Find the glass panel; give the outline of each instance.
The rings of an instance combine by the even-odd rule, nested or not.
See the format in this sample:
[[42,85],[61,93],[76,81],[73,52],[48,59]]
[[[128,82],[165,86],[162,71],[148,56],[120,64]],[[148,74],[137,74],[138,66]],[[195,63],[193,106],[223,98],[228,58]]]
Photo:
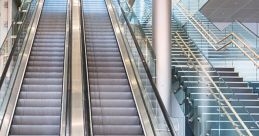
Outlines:
[[200,10],[203,6],[204,5],[209,1],[207,0],[181,0],[180,3],[183,3],[187,8],[190,12],[192,14],[194,14]]
[[[258,128],[253,118],[244,105],[240,102],[239,98],[229,87],[221,76],[217,73],[215,68],[207,61],[215,54],[210,52],[213,48],[212,46],[218,47],[218,45],[211,44],[204,38],[211,40],[215,38],[211,37],[205,37],[203,33],[199,33],[197,29],[200,31],[204,30],[202,25],[194,20],[190,21],[184,14],[179,16],[179,14],[183,14],[179,10],[177,14],[173,14],[176,16],[172,21],[174,30],[175,24],[179,24],[173,32],[172,44],[173,42],[172,51],[180,49],[181,55],[185,56],[187,60],[178,60],[177,57],[172,58],[172,69],[177,75],[180,84],[181,82],[182,89],[175,91],[175,95],[177,96],[179,104],[182,105],[182,109],[185,113],[188,119],[188,123],[196,135],[247,135],[251,133],[257,135]],[[142,27],[143,34],[150,42],[152,39],[151,15],[152,11],[147,8],[152,7],[151,0],[141,0],[136,2],[132,9],[129,9],[129,13],[137,15],[135,16],[137,17],[131,16],[127,19],[137,18],[138,22],[133,24],[133,26]],[[224,64],[228,64],[230,60],[222,55],[223,61]],[[221,51],[222,53],[232,55],[226,49]],[[141,64],[141,59],[134,61],[138,64]],[[124,11],[128,11],[125,7],[121,6]],[[233,40],[232,35],[227,39]],[[228,46],[234,48],[233,43]],[[208,25],[209,30],[212,26]],[[177,9],[176,7],[174,13],[176,13]],[[126,29],[122,29],[127,33]],[[178,31],[178,35],[174,32]],[[258,102],[256,99],[254,103]],[[232,63],[234,63],[233,59]]]
[[[257,47],[258,36],[257,36],[250,31],[243,25],[237,21],[232,23],[227,27],[223,30],[218,29],[208,18],[198,11],[192,15],[192,11],[187,10],[189,5],[186,5],[186,1],[183,0],[183,2],[181,2],[174,8],[174,12],[177,22],[183,26],[184,24],[189,35],[197,45],[200,45],[199,47],[203,53],[208,56],[207,52],[212,52],[210,51],[204,50],[207,46],[200,42],[205,40],[205,44],[208,44],[208,46],[212,46],[215,50],[213,54],[220,54],[221,56],[212,55],[209,57],[207,57],[215,67],[223,66],[226,67],[234,67],[237,72],[239,72],[242,77],[244,77],[244,80],[250,82],[256,81],[259,79],[258,74],[258,70],[259,66],[258,59],[259,57]],[[219,50],[222,46],[226,46],[226,47]],[[222,40],[224,42],[217,43]],[[200,47],[202,45],[204,47]]]
[[[152,33],[151,29],[149,30],[148,29],[144,30],[140,27],[140,23],[135,14],[135,13],[130,10],[127,3],[125,1],[121,1],[120,4],[120,5],[122,8],[125,15],[125,16],[130,24],[131,29],[134,34],[136,38],[135,40],[139,43],[139,48],[140,46],[141,51],[143,54],[143,56],[145,59],[153,77],[154,80],[155,78],[155,55],[152,48],[150,40],[152,39],[152,35],[148,35]],[[151,27],[151,24],[149,23],[145,23],[146,26],[150,26]],[[143,32],[145,31],[149,31],[148,34],[147,35]],[[120,16],[124,17],[123,15]],[[147,37],[149,38],[146,38]]]
[[[137,20],[135,15],[131,13],[131,12],[127,6],[127,3],[123,0],[121,0],[119,5],[116,0],[112,0],[116,11],[117,18],[120,24],[120,29],[125,39],[126,44],[128,52],[130,55],[131,63],[137,76],[137,80],[140,85],[141,89],[142,98],[144,98],[145,105],[153,127],[155,134],[159,136],[170,136],[174,133],[178,133],[174,127],[172,128],[174,132],[170,132],[170,127],[177,125],[178,126],[182,125],[182,124],[175,122],[177,124],[172,124],[169,126],[167,121],[172,121],[170,117],[165,115],[165,113],[168,114],[167,111],[161,110],[164,109],[160,106],[163,104],[159,100],[160,97],[154,85],[155,80],[152,80],[151,73],[154,77],[155,67],[154,54],[152,53],[152,49],[147,40],[143,35],[142,31],[137,26],[140,24]],[[173,120],[177,120],[180,122],[184,118],[173,118]],[[123,14],[122,12],[120,8],[123,8]],[[132,38],[132,33],[134,35]],[[126,17],[126,21],[124,17]]]
[[[189,44],[189,39],[184,38],[185,34],[177,32],[175,36],[176,42],[183,52],[183,55],[188,58],[187,65],[189,67],[177,67],[176,69],[179,73],[182,71],[190,71],[182,73],[181,77],[183,81],[182,85],[186,87],[185,92],[186,101],[185,108],[185,113],[190,116],[189,120],[193,126],[193,132],[197,135],[215,135],[217,130],[219,135],[233,133],[237,133],[239,135],[247,135],[251,132],[246,132],[245,129],[259,129],[255,121],[248,111],[240,101],[236,95],[228,86],[212,66],[206,59],[205,57],[195,55],[194,50],[198,50],[193,44]],[[175,63],[183,63],[179,61],[175,61]],[[229,129],[227,133],[226,133],[224,129]],[[175,64],[177,66],[184,64]],[[256,132],[252,134],[258,134]],[[243,125],[240,123],[244,123]],[[197,72],[190,72],[195,71]]]
[[0,117],[1,123],[8,101],[9,97],[11,93],[7,91],[12,87],[11,81],[12,83],[11,77],[15,76],[16,72],[13,71],[16,71],[15,67],[19,64],[18,59],[19,61],[19,56],[21,56],[23,52],[22,51],[23,47],[22,46],[25,40],[25,37],[30,28],[29,27],[30,20],[34,19],[33,18],[33,15],[36,8],[37,2],[37,0],[24,0],[18,13],[17,13],[15,21],[12,24],[0,49],[0,73],[1,77],[0,90],[1,95],[0,110]]

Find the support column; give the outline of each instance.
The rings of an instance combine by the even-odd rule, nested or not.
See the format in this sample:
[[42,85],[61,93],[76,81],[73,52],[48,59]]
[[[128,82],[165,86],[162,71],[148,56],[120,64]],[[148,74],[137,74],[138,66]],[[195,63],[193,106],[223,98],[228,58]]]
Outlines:
[[168,112],[170,112],[170,100],[171,78],[171,51],[170,53],[171,47],[171,0],[152,0],[152,6],[153,4],[152,11],[152,27],[153,35],[152,44],[154,47],[156,55],[156,82],[158,90],[166,108],[167,108]]

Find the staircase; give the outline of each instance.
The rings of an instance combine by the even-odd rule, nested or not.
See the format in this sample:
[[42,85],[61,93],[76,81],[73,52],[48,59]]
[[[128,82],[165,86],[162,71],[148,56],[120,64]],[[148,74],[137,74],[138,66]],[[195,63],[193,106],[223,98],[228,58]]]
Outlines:
[[[257,122],[259,113],[258,104],[258,95],[246,80],[244,80],[242,75],[240,75],[239,69],[234,68],[235,65],[223,65],[221,60],[218,64],[220,65],[213,65],[207,60],[217,59],[217,61],[223,58],[225,63],[230,59],[240,58],[243,60],[247,60],[241,52],[235,47],[231,46],[225,51],[220,52],[216,51],[206,43],[206,45],[203,38],[201,41],[202,36],[198,35],[196,29],[186,29],[191,24],[186,23],[186,27],[182,28],[178,26],[180,19],[183,23],[188,21],[185,16],[176,14],[177,18],[172,17],[172,66],[174,81],[174,85],[178,84],[179,88],[175,91],[178,101],[181,106],[195,135],[234,135],[247,134],[241,124],[223,101],[216,89],[211,82],[208,82],[208,78],[201,69],[204,68],[206,72],[208,72],[213,81],[226,98],[234,108],[245,124],[253,135],[258,135],[259,131]],[[133,10],[145,35],[152,44],[152,25],[150,13],[147,13],[152,1],[146,0],[144,2],[136,1]],[[190,57],[190,51],[183,47],[180,39],[176,37],[176,30],[180,35],[180,36],[190,48],[192,52],[199,61],[201,65],[198,65],[197,61],[194,61],[194,58]],[[227,116],[223,111],[224,108],[227,111],[228,115],[233,118],[235,126],[240,130],[240,133],[237,132],[229,120]],[[216,100],[215,96],[220,99],[219,104]],[[191,37],[190,34],[196,35],[196,37]],[[216,95],[212,96],[212,91]],[[188,54],[184,54],[185,51]]]
[[[194,61],[189,61],[194,59],[190,57],[182,52],[187,48],[181,47],[182,41],[176,37],[173,42],[172,51],[172,63],[173,73],[175,78],[175,82],[179,82],[179,90],[176,90],[175,95],[179,98],[181,97],[180,101],[183,109],[189,121],[189,125],[192,126],[195,135],[238,135],[235,130],[233,126],[221,108],[222,105],[217,102],[211,91],[212,90],[216,96],[220,98],[220,102],[223,103],[222,98],[220,96],[215,90],[215,86],[208,82],[208,78],[201,69],[201,67]],[[257,123],[254,121],[258,120],[259,107],[258,106],[259,102],[257,93],[253,93],[253,89],[249,87],[247,82],[244,82],[237,72],[234,72],[234,68],[221,68],[223,67],[214,68],[208,63],[206,59],[199,51],[195,44],[188,38],[184,38],[184,42],[188,43],[188,45],[199,61],[202,65],[207,71],[220,90],[228,100],[235,109],[239,115],[245,123],[251,132],[255,135],[259,135],[259,129]],[[233,118],[234,117],[228,107],[224,104],[223,104],[223,108],[224,106]],[[234,118],[235,124],[236,122],[241,129],[241,131],[244,131],[238,121]],[[181,34],[182,37],[187,37],[183,31]]]
[[91,104],[92,116],[93,134],[97,136],[102,135],[125,135],[131,136],[135,135],[137,136],[144,135],[140,120],[132,94],[128,79],[114,33],[114,32],[109,16],[106,5],[104,0],[83,0],[83,10],[86,40],[87,57],[89,73],[89,77]]
[[[229,37],[228,39],[223,42],[219,44],[213,42],[217,42],[221,40],[226,36],[232,32],[233,32],[239,37],[254,50],[257,48],[257,43],[255,42],[258,38],[248,32],[248,30],[243,27],[237,22],[230,25],[225,29],[223,31],[218,28],[211,22],[200,12],[198,11],[206,2],[206,0],[197,1],[195,0],[183,0],[177,5],[183,5],[188,12],[199,24],[195,24],[192,23],[187,19],[188,15],[183,13],[180,6],[175,6],[173,13],[172,20],[172,24],[181,24],[187,33],[188,31],[188,36],[193,40],[202,52],[209,60],[213,66],[218,67],[234,67],[244,79],[246,81],[256,81],[259,79],[258,75],[258,70],[255,66],[255,63],[258,65],[258,59],[236,38]],[[152,17],[150,8],[152,4],[150,0],[143,1],[136,1],[133,10],[136,15],[143,30],[146,35],[151,43],[152,38],[150,37],[152,32],[151,33]],[[216,50],[228,43],[232,38],[255,62],[252,62],[239,48],[233,44],[228,45],[226,49],[218,51]],[[204,39],[204,35],[206,35],[208,40]],[[209,43],[215,44],[215,48]],[[210,34],[209,38],[206,34]],[[199,28],[199,25],[204,29]],[[258,55],[259,52],[255,51]],[[203,35],[200,33],[202,31]]]
[[16,106],[9,134],[10,135],[59,135],[60,131],[61,106],[63,78],[63,67],[64,51],[65,33],[66,15],[67,0],[45,0],[41,16],[30,55],[26,70],[22,84],[19,96]]
[[[188,36],[193,40],[202,52],[208,59],[214,67],[234,67],[244,79],[246,81],[258,81],[258,59],[256,53],[258,54],[257,47],[257,43],[254,41],[258,38],[247,31],[250,31],[241,26],[241,24],[237,22],[231,24],[223,30],[221,30],[217,27],[200,12],[198,11],[191,17],[190,11],[184,11],[188,8],[184,4],[180,3],[181,6],[175,6],[173,13],[174,13],[174,18],[179,25],[180,23],[187,33],[188,31]],[[218,50],[229,42],[231,41],[232,39],[237,45],[232,42],[224,49]],[[218,43],[220,41],[228,35],[230,36],[222,42]],[[249,50],[246,46],[249,46],[254,52],[254,53]],[[232,35],[229,34],[234,33]],[[186,19],[189,18],[190,20]]]

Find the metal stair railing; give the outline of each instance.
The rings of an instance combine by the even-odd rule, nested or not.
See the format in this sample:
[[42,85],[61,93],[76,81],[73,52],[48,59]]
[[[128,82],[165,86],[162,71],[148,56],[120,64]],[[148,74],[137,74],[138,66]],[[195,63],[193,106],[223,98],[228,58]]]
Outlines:
[[[178,45],[182,45],[184,46],[180,46],[182,49],[185,55],[190,56],[193,58],[190,60],[194,60],[198,64],[202,71],[203,72],[204,72],[206,76],[209,80],[210,82],[215,88],[217,92],[233,114],[234,114],[235,117],[249,136],[252,136],[252,134],[244,122],[238,114],[234,108],[225,96],[221,91],[217,84],[215,82],[207,71],[203,66],[200,61],[196,57],[185,41],[183,40],[178,32],[176,32],[176,38],[179,38],[181,42],[180,44],[178,41]],[[213,96],[217,101],[219,103],[220,107],[227,117],[233,126],[240,135],[244,135],[241,131],[237,126],[238,126],[234,121],[234,120],[223,105],[220,103],[220,99],[210,88],[210,91]],[[183,49],[183,47],[187,49],[189,51],[186,51]]]
[[[222,39],[218,41],[217,42],[216,38],[212,37],[210,33],[213,33],[214,36],[217,36],[211,31],[208,32],[194,17],[193,17],[182,4],[178,3],[178,6],[182,9],[180,10],[183,14],[188,20],[196,29],[207,41],[213,48],[213,49],[217,51],[221,51],[221,50],[226,48],[229,45],[234,44],[244,55],[248,57],[250,61],[252,61],[257,68],[259,68],[259,63],[257,63],[255,59],[250,56],[246,51],[244,51],[240,45],[232,39],[226,42],[227,43],[222,45],[224,46],[218,47],[214,46],[217,45],[217,46],[221,43],[225,42],[227,40],[232,36],[235,40],[236,39],[241,42],[243,46],[251,52],[256,58],[257,60],[259,57],[259,55],[241,38],[233,32],[232,32],[226,36]],[[196,24],[198,25],[195,25]]]

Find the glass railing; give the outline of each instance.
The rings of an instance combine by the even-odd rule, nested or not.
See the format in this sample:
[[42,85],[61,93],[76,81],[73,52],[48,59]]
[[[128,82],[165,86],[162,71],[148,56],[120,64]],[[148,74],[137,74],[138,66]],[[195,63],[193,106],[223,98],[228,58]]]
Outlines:
[[229,24],[227,27],[222,30],[221,30],[201,12],[199,11],[197,11],[193,16],[208,32],[208,33],[212,35],[215,40],[219,41],[226,36],[231,33],[235,33],[238,37],[242,38],[245,42],[253,48],[253,50],[258,50],[256,49],[257,47],[258,37],[257,35],[253,33],[241,23],[237,21],[233,21],[235,22]]
[[212,23],[206,16],[202,14],[203,13],[199,11],[197,12],[196,12],[193,16],[209,33],[210,34],[217,40],[219,40],[223,38],[225,36],[231,32],[225,30],[221,30]]
[[135,12],[134,13],[140,21],[141,20],[143,21],[139,23],[142,23],[140,24],[147,25],[152,25],[152,5],[150,4],[150,0],[136,0],[134,3],[134,4],[131,10]]
[[[258,132],[251,132],[250,129],[259,130],[258,126],[256,125],[255,121],[233,92],[224,81],[208,61],[204,61],[207,59],[197,58],[196,56],[192,51],[195,46],[189,45],[189,38],[181,38],[185,37],[179,33],[181,32],[176,32],[175,37],[177,45],[182,49],[182,55],[188,57],[188,67],[177,67],[177,71],[197,71],[198,73],[191,75],[189,73],[185,73],[181,76],[187,78],[183,83],[184,88],[192,87],[196,87],[201,90],[194,92],[194,89],[187,89],[180,91],[175,94],[181,97],[181,101],[185,100],[185,104],[184,109],[189,119],[190,124],[192,124],[193,132],[197,135],[219,135],[226,133],[224,129],[228,125],[228,134],[245,135],[258,134]],[[214,71],[213,77],[210,75]]]
[[[209,71],[215,71],[210,63],[209,65],[209,69],[204,69],[204,65],[197,65],[197,61],[198,60],[194,61],[192,56],[192,62],[196,64],[196,68],[195,71],[201,71],[202,68],[203,70],[202,72],[205,77],[202,81],[205,88],[209,88],[208,96],[210,96],[210,99],[206,98],[195,98],[195,96],[188,96],[191,94],[184,92],[181,93],[182,100],[187,100],[189,104],[182,106],[182,109],[190,116],[194,119],[196,119],[196,125],[192,126],[195,133],[199,135],[209,135],[207,134],[219,135],[225,133],[225,131],[230,131],[226,134],[243,135],[251,135],[250,129],[257,128],[253,118],[250,115],[239,100],[228,86],[223,79],[220,78],[216,80],[207,80],[213,78],[209,76],[211,75],[205,74]],[[143,23],[143,18],[145,19],[147,17],[143,17],[144,13],[135,13],[140,22],[140,26],[144,27],[145,36],[152,36],[152,31],[145,31],[150,28]],[[145,11],[143,10],[136,8],[141,5],[135,5],[135,9],[133,11],[138,12]],[[218,114],[212,113],[206,113],[206,110],[211,110],[218,111]],[[185,85],[188,86],[193,86],[194,82],[186,82]],[[241,113],[246,115],[241,117],[237,115]],[[208,43],[201,37],[201,38],[208,47]],[[185,51],[189,54],[186,56],[190,56],[190,51]],[[224,126],[228,126],[228,129],[224,129],[223,125]],[[187,26],[185,21],[183,25]],[[187,70],[184,66],[182,69]],[[146,8],[151,6],[143,6]],[[145,4],[149,3],[145,1]],[[192,64],[190,67],[194,67]],[[214,114],[214,116],[209,114]],[[179,101],[180,104],[182,101]],[[243,118],[245,121],[244,123]]]
[[[212,44],[217,48],[215,44],[216,43],[211,43],[207,42],[210,40],[207,40],[203,37],[210,38],[206,36],[208,35],[206,34],[202,34],[204,33],[200,32],[204,30],[197,30],[200,29],[196,27],[199,27],[194,25],[196,24],[190,21],[189,21],[183,24],[182,23],[183,29],[184,27],[186,31],[191,38],[192,39],[194,40],[196,44],[206,57],[207,58],[210,60],[211,60],[211,58],[219,59],[224,61],[224,63],[231,63],[232,66],[238,65],[240,66],[247,67],[247,65],[243,65],[239,63],[238,64],[235,62],[240,62],[240,57],[238,61],[236,58],[232,58],[234,59],[232,60],[223,55],[229,55],[228,53],[231,53],[231,51],[227,53],[227,50],[226,52],[223,52],[227,54],[222,54],[222,58],[218,58],[221,56],[213,56],[213,53],[209,52],[215,49],[211,48],[209,48],[210,46],[210,44]],[[235,39],[236,37],[232,35],[228,38],[231,40]],[[252,117],[250,120],[245,122],[250,122],[249,126],[250,124],[251,126],[251,121],[252,123],[253,121]],[[209,29],[213,28],[213,26],[211,26],[206,27]],[[238,50],[244,50],[248,48],[246,48],[241,48]],[[236,46],[240,45],[240,43],[238,43],[234,46]],[[255,126],[247,128],[251,129]],[[178,23],[181,23],[181,21],[178,21]],[[247,49],[245,52],[249,52]],[[182,18],[177,18],[179,19],[181,19]],[[221,64],[219,65],[222,65],[222,61]],[[249,115],[248,111],[247,114]],[[183,14],[182,16],[184,16]],[[174,17],[176,18],[178,17]],[[184,19],[183,21],[185,21]],[[235,41],[234,43],[236,43]],[[232,42],[231,44],[233,44]],[[245,119],[247,119],[246,117]],[[241,128],[240,130],[242,130]],[[178,14],[179,16],[179,13]],[[240,54],[240,51],[239,52]]]
[[[207,27],[210,28],[210,26],[205,25],[195,18],[196,17],[194,16],[199,13],[198,11],[195,15],[191,14],[190,12],[183,3],[179,2],[175,8],[174,11],[174,13],[178,13],[173,15],[176,15],[173,17],[178,18],[180,18],[182,26],[183,25],[185,25],[185,23],[189,23],[193,25],[197,31],[203,35],[205,39],[209,42],[211,46],[216,49],[215,45],[213,44],[217,44],[217,35],[214,35],[210,33],[212,32],[206,29]],[[182,18],[185,18],[185,20],[182,20]],[[184,21],[186,22],[183,22]]]
[[[210,21],[202,12],[198,11],[197,10],[193,16],[206,28],[212,35],[216,35],[218,39],[222,38],[228,34],[232,32],[233,32],[244,39],[246,42],[254,48],[257,48],[258,46],[258,36],[249,30],[249,28],[248,28],[238,21],[235,21],[231,23],[230,22],[226,29],[221,30]],[[190,5],[186,0],[182,0],[181,2],[191,14],[191,10],[189,10]],[[195,7],[195,5],[190,4],[193,6]],[[208,0],[203,0],[206,1]]]
[[[11,51],[13,45],[17,36],[18,31],[20,30],[21,26],[22,25],[26,15],[27,15],[27,12],[30,5],[30,1],[32,0],[27,0],[22,3],[21,7],[18,12],[15,19],[10,27],[4,40],[3,43],[0,43],[1,44],[0,48],[1,56],[1,61],[0,72],[0,76],[2,75],[3,71],[4,68],[7,61],[7,59]],[[2,55],[3,54],[5,55]]]
[[258,57],[256,46],[252,46],[252,42],[246,42],[251,40],[247,40],[243,38],[241,32],[237,32],[237,30],[244,32],[245,30],[240,28],[240,24],[234,26],[235,22],[224,30],[220,30],[203,15],[197,11],[195,15],[191,15],[190,13],[182,3],[179,3],[175,9],[174,7],[174,15],[175,20],[184,27],[188,34],[193,40],[196,44],[212,63],[215,66],[234,67],[246,81],[256,81],[259,79],[258,72],[259,65],[258,61]]
[[195,14],[197,12],[209,1],[207,0],[181,0],[180,3],[183,3],[191,13],[191,14]]
[[[176,128],[180,129],[182,124],[173,124],[180,122],[184,119],[182,118],[174,118],[170,117],[164,106],[161,98],[155,85],[155,82],[152,75],[155,75],[155,71],[154,59],[154,55],[150,49],[150,45],[147,44],[147,39],[143,35],[143,33],[138,29],[139,24],[136,17],[128,8],[125,0],[113,0],[113,7],[115,11],[117,18],[118,23],[119,21],[120,32],[122,32],[128,53],[130,56],[130,61],[133,67],[135,74],[137,77],[137,81],[141,90],[141,94],[144,101],[147,112],[153,128],[154,135],[163,136],[168,136],[179,135],[179,130],[177,131],[174,126],[179,126]],[[154,61],[151,63],[149,62]]]
[[[156,68],[155,61],[156,57],[150,42],[149,41],[145,34],[137,17],[134,12],[133,12],[129,9],[128,4],[124,1],[121,0],[120,3],[120,7],[124,10],[122,11],[125,16],[125,17],[129,23],[130,26],[133,34],[134,34],[136,38],[135,39],[138,44],[140,48],[142,53],[143,53],[143,57],[145,58],[145,62],[147,63],[148,67],[151,72],[153,79],[155,79],[155,71],[156,73],[155,66]],[[150,26],[151,28],[151,25]]]
[[241,23],[237,21],[234,22],[230,24],[232,25],[230,25],[224,29],[224,31],[233,32],[243,39],[245,42],[249,44],[257,53],[259,48],[258,41],[259,43],[259,37],[255,34],[253,33]]
[[26,41],[26,34],[29,33],[30,29],[30,23],[34,16],[33,15],[36,10],[37,6],[38,0],[24,0],[20,9],[16,16],[16,18],[12,24],[0,49],[0,60],[1,58],[0,65],[0,70],[1,75],[0,82],[0,94],[1,99],[0,104],[0,119],[2,120],[8,101],[10,94],[11,94],[10,89],[12,86],[13,79],[11,77],[16,73],[17,69],[16,65],[19,65],[19,59],[23,52],[23,46]]

